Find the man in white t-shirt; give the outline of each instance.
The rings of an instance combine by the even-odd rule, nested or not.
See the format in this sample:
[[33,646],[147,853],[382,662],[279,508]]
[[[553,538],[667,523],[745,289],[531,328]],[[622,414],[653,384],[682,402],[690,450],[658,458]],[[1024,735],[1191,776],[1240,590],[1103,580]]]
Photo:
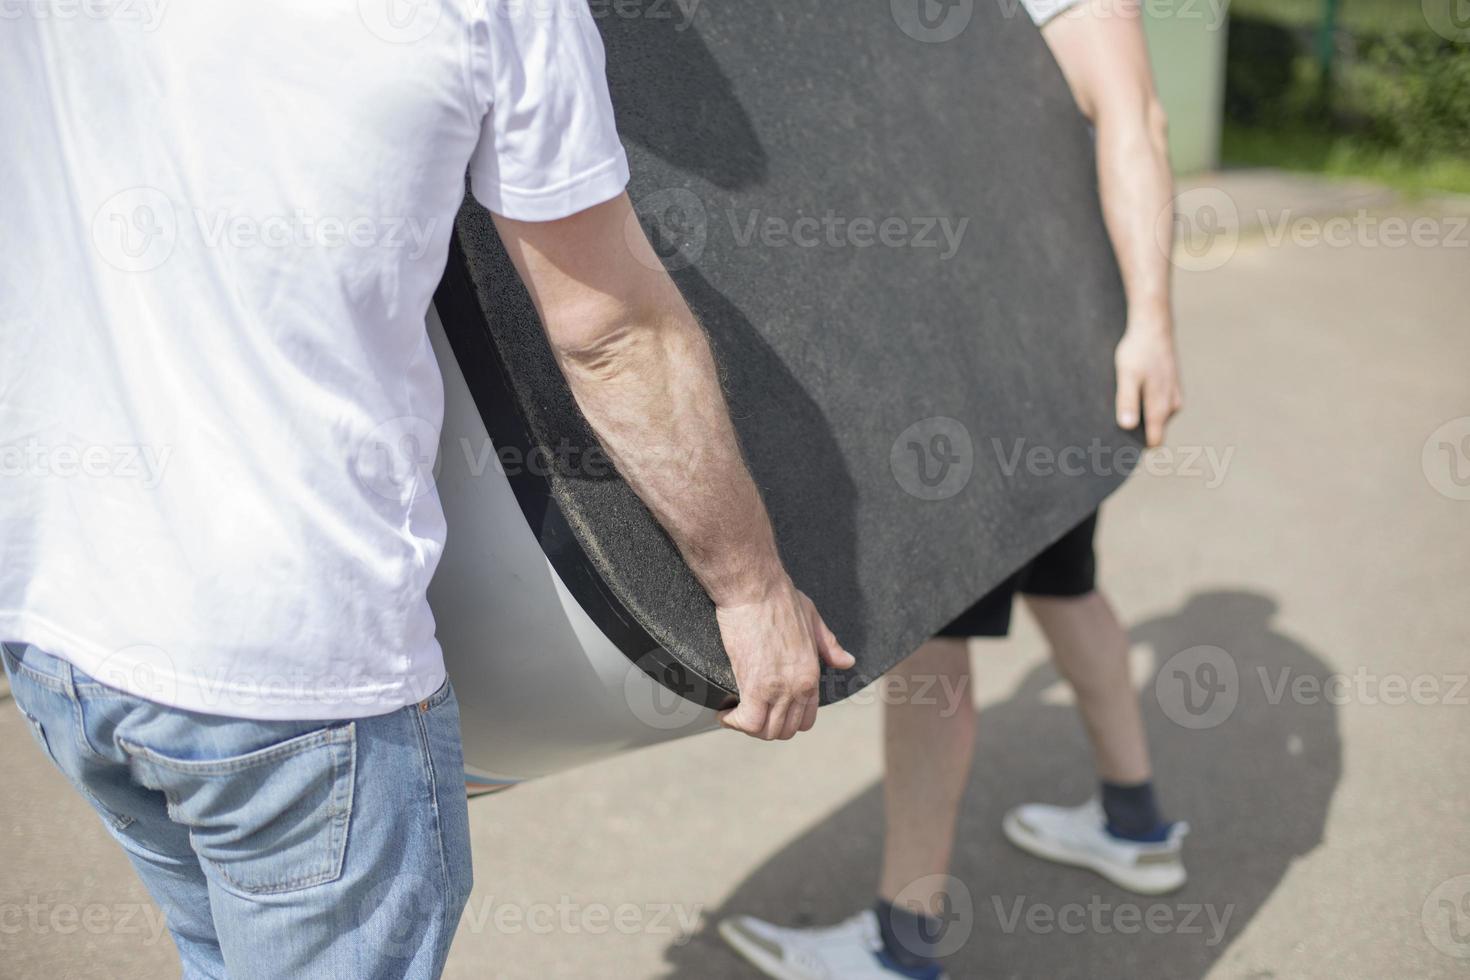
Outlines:
[[[4,237],[0,242],[0,638],[14,699],[40,744],[101,816],[165,911],[188,977],[418,977],[438,974],[471,883],[457,716],[425,594],[446,534],[427,468],[403,463],[414,439],[439,429],[443,391],[423,321],[443,267],[466,170],[536,303],[577,401],[624,476],[667,529],[711,596],[742,696],[724,724],[758,737],[784,740],[814,724],[818,667],[853,663],[784,571],[760,497],[741,460],[704,336],[633,223],[598,35],[584,3],[257,0],[249,4],[17,5],[0,28]],[[643,461],[697,454],[702,465],[689,475]]]

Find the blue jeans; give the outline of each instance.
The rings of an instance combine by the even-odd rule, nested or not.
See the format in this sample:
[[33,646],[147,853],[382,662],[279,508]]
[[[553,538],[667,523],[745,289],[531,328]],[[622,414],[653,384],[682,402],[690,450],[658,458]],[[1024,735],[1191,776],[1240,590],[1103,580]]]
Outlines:
[[5,643],[2,654],[13,697],[41,747],[99,815],[123,848],[164,913],[188,978],[323,978],[329,980],[438,977],[471,887],[470,850],[457,703],[448,682],[429,699],[387,714],[343,722],[261,722],[191,712],[150,702],[106,686],[36,647]]

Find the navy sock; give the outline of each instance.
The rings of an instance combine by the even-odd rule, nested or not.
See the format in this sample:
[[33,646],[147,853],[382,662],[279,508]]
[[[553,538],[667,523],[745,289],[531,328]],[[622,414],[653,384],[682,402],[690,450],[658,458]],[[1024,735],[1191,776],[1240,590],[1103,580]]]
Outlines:
[[1102,781],[1101,786],[1101,798],[1109,832],[1118,837],[1141,842],[1161,842],[1168,837],[1169,826],[1164,821],[1159,810],[1151,781],[1129,786]]
[[918,980],[939,976],[938,961],[931,954],[941,940],[946,923],[927,915],[896,906],[879,897],[873,907],[878,920],[883,947],[880,957],[889,968]]

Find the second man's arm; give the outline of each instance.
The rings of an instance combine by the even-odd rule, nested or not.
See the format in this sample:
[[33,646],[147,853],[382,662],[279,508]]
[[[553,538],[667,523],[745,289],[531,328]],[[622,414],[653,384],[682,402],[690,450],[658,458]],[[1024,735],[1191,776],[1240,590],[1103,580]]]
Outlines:
[[1077,8],[1053,18],[1042,31],[1081,109],[1095,128],[1097,168],[1103,214],[1123,278],[1129,308],[1125,333],[1114,354],[1117,379],[1116,415],[1120,426],[1131,430],[1143,422],[1148,446],[1162,444],[1168,421],[1183,405],[1174,341],[1170,287],[1172,231],[1172,178],[1168,160],[1165,113],[1157,97],[1149,62],[1139,4],[1134,0],[1086,0]]

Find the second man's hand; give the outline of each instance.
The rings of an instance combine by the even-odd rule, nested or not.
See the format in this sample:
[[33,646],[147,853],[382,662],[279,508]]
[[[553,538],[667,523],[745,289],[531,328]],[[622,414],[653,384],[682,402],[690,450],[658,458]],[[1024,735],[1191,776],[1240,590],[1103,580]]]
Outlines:
[[1163,444],[1168,423],[1183,406],[1176,351],[1168,316],[1132,319],[1114,353],[1117,382],[1117,420],[1120,427],[1131,430],[1143,422],[1146,445],[1153,449]]

